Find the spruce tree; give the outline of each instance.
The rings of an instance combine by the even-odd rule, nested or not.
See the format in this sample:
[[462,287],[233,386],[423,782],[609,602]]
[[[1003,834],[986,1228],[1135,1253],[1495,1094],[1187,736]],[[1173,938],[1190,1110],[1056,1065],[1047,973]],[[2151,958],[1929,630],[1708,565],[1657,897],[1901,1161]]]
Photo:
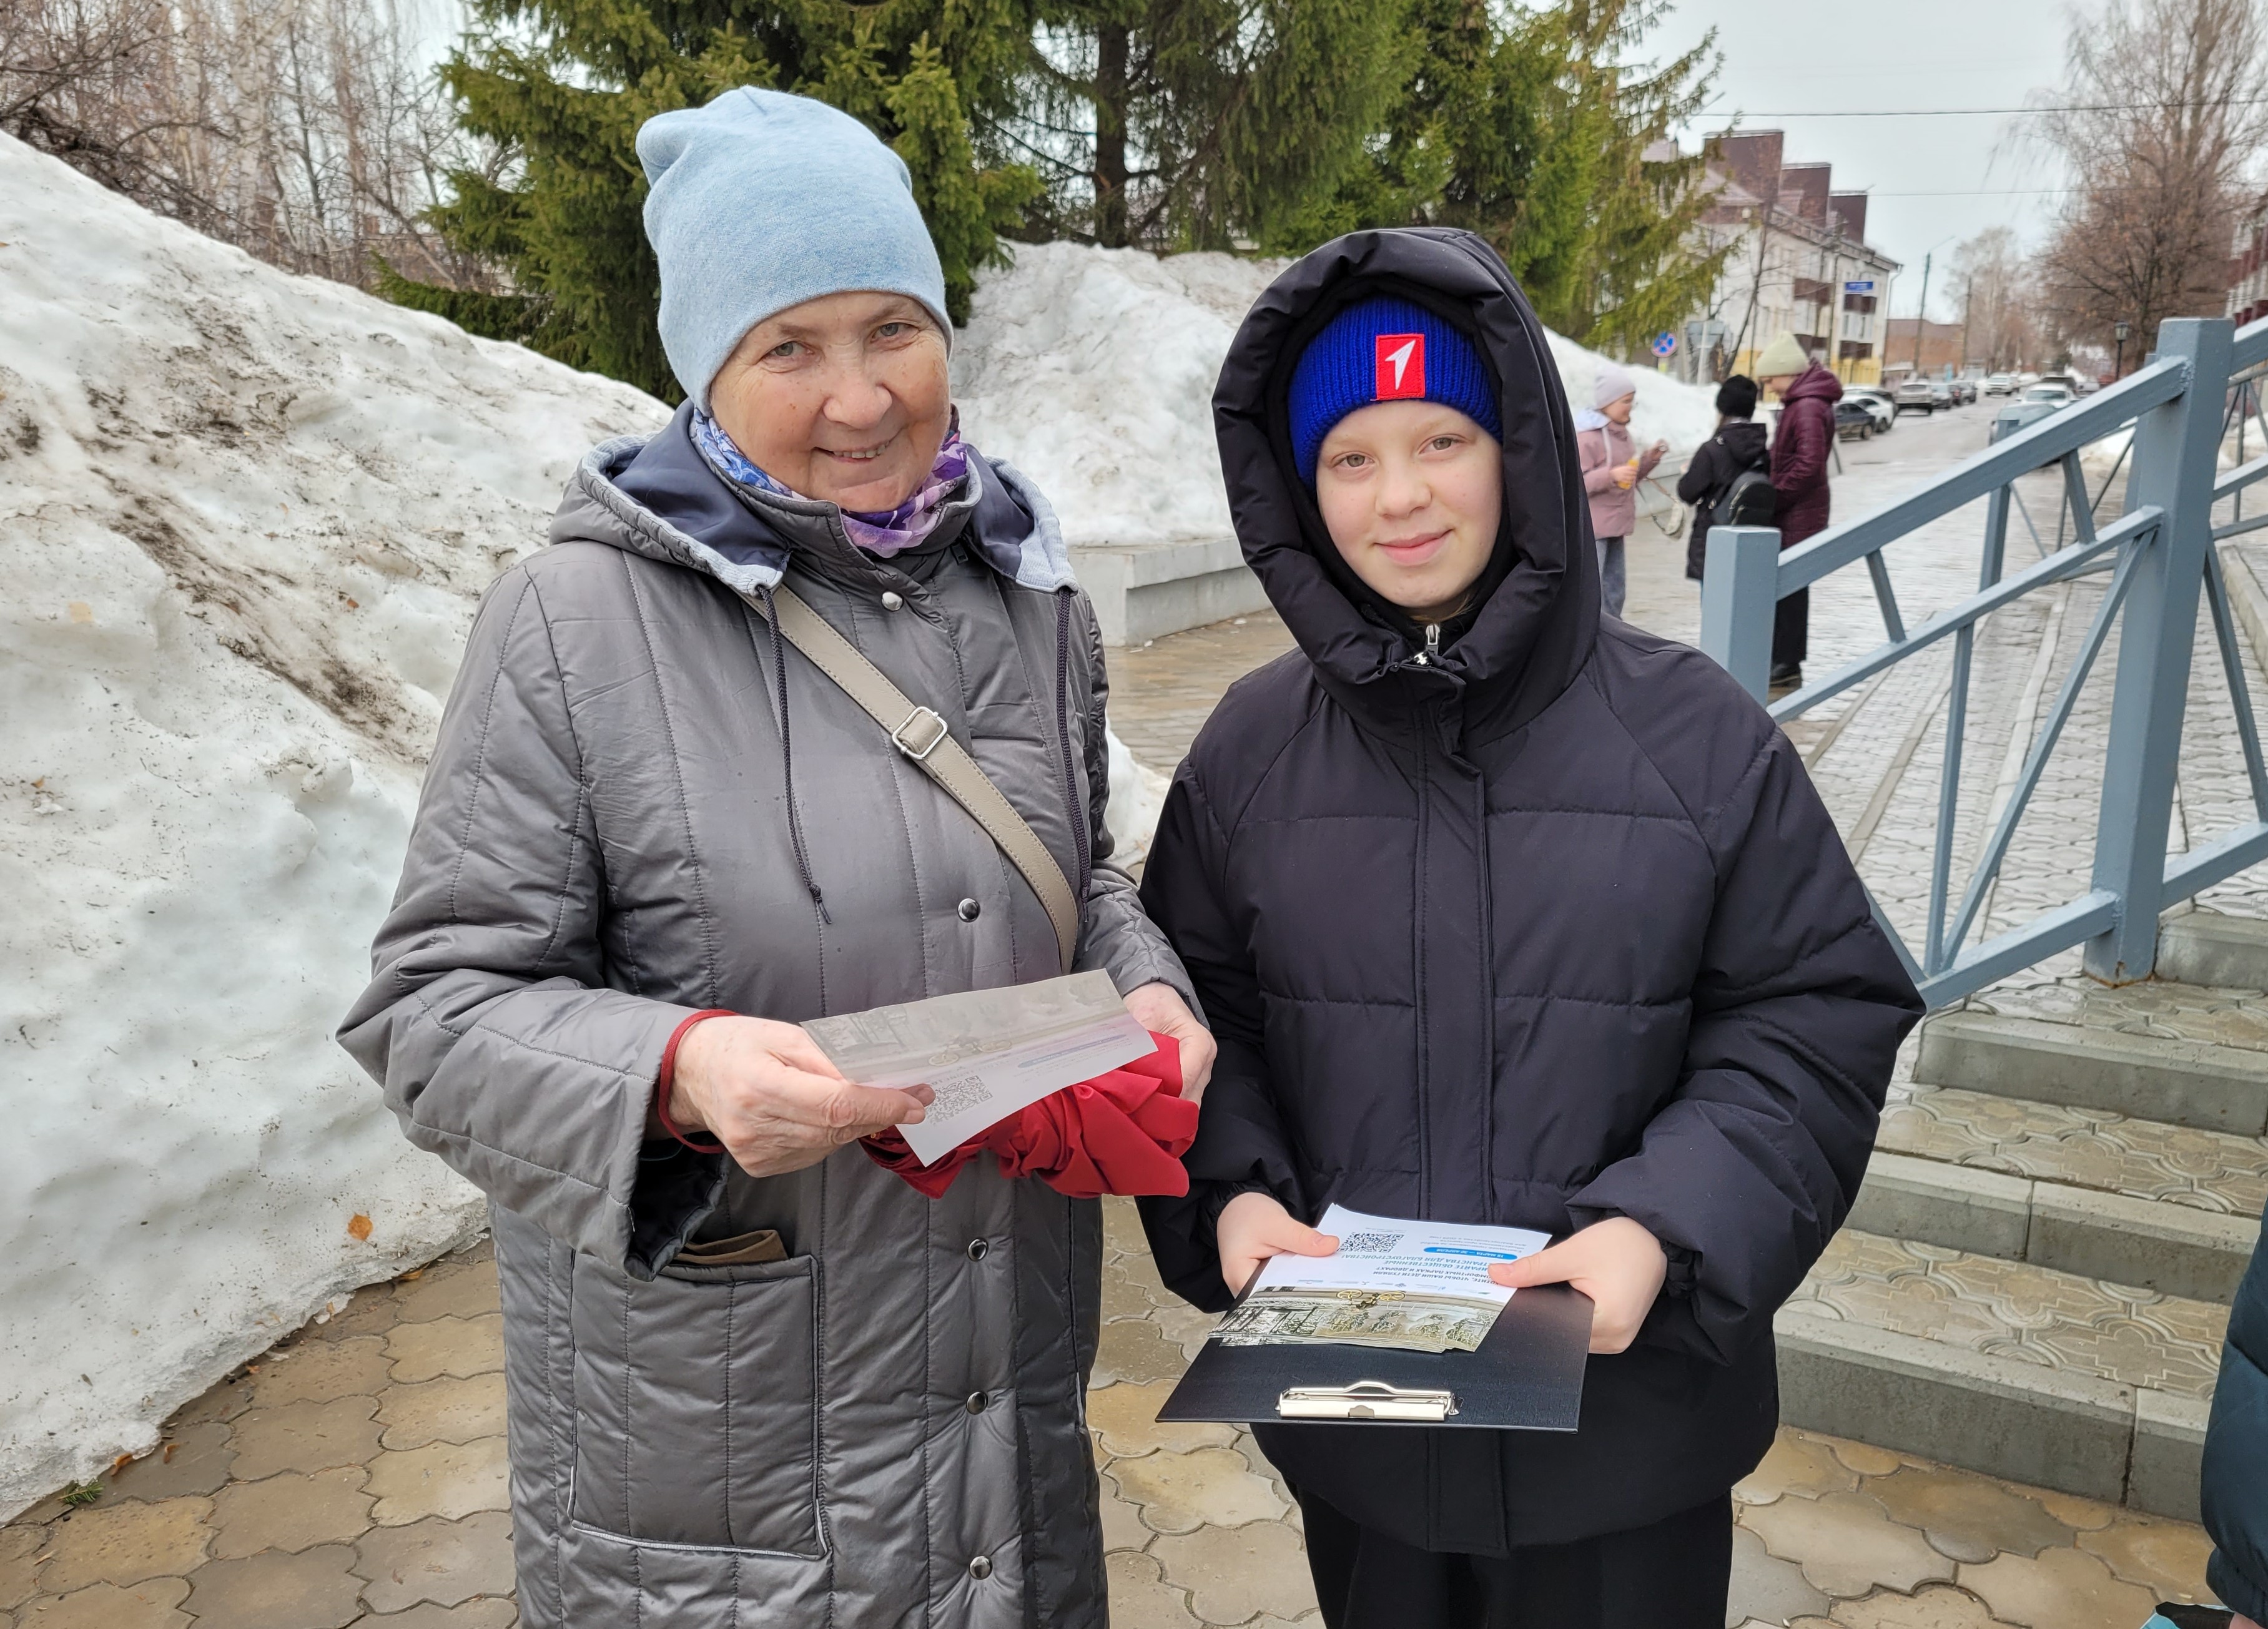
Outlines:
[[514,289],[509,295],[467,295],[386,273],[380,289],[398,302],[444,313],[476,332],[524,342],[566,363],[615,376],[672,402],[681,398],[655,330],[659,276],[641,225],[646,186],[634,151],[637,128],[654,114],[704,103],[736,85],[768,85],[817,96],[865,121],[905,159],[946,271],[952,316],[964,319],[976,268],[997,253],[996,235],[1040,195],[1040,180],[1027,166],[981,163],[969,135],[972,114],[1004,116],[1013,106],[1032,30],[1027,0],[893,0],[857,7],[829,0],[473,0],[475,27],[441,70],[467,129],[500,144],[510,160],[502,181],[463,172],[436,221],[453,245],[503,268]]
[[1706,98],[1708,43],[1662,65],[1633,70],[1622,64],[1660,18],[1663,0],[1579,0],[1543,11],[1506,10],[1482,0],[1415,0],[1410,22],[1421,41],[1421,66],[1360,166],[1317,218],[1318,225],[1434,224],[1463,226],[1485,236],[1505,258],[1545,322],[1573,339],[1628,351],[1704,303],[1718,260],[1700,251],[1695,225],[1706,200],[1698,191],[1699,156],[1676,156],[1668,136]]
[[1046,206],[1032,217],[1035,235],[1069,235],[1114,247],[1301,251],[1316,240],[1316,225],[1365,162],[1365,141],[1388,117],[1416,63],[1419,40],[1408,26],[1408,0],[1041,0],[1042,29],[1031,62],[1023,116],[990,128],[996,151],[1034,161],[1050,185]]

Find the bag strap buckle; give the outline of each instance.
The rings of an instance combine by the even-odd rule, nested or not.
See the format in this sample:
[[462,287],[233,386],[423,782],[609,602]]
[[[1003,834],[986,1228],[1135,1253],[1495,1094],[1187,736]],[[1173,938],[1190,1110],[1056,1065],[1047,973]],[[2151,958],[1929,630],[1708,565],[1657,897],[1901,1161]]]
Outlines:
[[948,735],[948,728],[942,716],[925,705],[917,705],[907,717],[889,735],[893,744],[909,759],[918,763],[925,762],[931,754]]

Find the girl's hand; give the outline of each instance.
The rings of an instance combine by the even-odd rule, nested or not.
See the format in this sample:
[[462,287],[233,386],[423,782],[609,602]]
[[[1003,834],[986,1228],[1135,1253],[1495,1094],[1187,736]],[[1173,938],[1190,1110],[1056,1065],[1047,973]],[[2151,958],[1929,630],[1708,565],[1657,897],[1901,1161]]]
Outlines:
[[1223,1210],[1217,1223],[1216,1235],[1223,1279],[1233,1293],[1242,1293],[1268,1257],[1286,1253],[1311,1257],[1329,1256],[1337,1250],[1339,1241],[1297,1221],[1270,1194],[1248,1192],[1235,1196]]
[[1598,1221],[1557,1244],[1518,1261],[1490,1266],[1489,1276],[1497,1284],[1518,1288],[1563,1282],[1590,1297],[1594,1304],[1590,1353],[1615,1354],[1627,1350],[1663,1286],[1668,1261],[1661,1245],[1644,1226],[1624,1216]]

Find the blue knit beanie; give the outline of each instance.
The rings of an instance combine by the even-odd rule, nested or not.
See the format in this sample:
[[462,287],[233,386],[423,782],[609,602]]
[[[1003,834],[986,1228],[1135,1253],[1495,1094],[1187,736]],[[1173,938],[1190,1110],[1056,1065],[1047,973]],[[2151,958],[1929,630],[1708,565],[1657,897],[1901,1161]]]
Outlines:
[[702,108],[666,112],[642,125],[635,145],[650,186],[643,219],[660,268],[659,334],[673,370],[685,391],[704,412],[715,373],[755,325],[803,301],[839,291],[873,291],[904,294],[923,303],[951,339],[941,263],[913,196],[908,167],[867,127],[842,111],[814,100],[757,87],[727,91]]
[[1425,399],[1456,408],[1500,440],[1501,417],[1486,369],[1470,341],[1446,321],[1409,300],[1380,296],[1348,306],[1315,335],[1294,366],[1288,395],[1291,439],[1299,474],[1312,487],[1322,444],[1332,428],[1349,413],[1381,400]]

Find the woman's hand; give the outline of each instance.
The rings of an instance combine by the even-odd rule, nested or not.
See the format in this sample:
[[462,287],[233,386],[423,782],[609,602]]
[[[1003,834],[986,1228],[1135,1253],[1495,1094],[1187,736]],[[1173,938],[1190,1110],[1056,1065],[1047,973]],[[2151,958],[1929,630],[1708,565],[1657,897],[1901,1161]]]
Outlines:
[[1631,464],[1625,463],[1616,466],[1612,477],[1614,485],[1619,490],[1629,490],[1634,487],[1638,479],[1637,471]]
[[1232,1293],[1242,1293],[1267,1258],[1282,1253],[1320,1257],[1335,1253],[1340,1241],[1297,1221],[1272,1195],[1248,1191],[1233,1198],[1221,1212],[1215,1229],[1222,1276]]
[[1218,1051],[1215,1041],[1173,987],[1160,982],[1141,985],[1123,999],[1127,1010],[1149,1030],[1173,1036],[1179,1043],[1183,1098],[1190,1102],[1200,1102]]
[[1491,1266],[1488,1276],[1498,1284],[1519,1288],[1563,1282],[1590,1297],[1594,1304],[1590,1353],[1616,1354],[1628,1349],[1662,1286],[1668,1261],[1660,1242],[1642,1225],[1624,1216],[1604,1220],[1580,1231],[1560,1243],[1515,1262]]
[[733,1159],[753,1177],[779,1175],[816,1164],[843,1145],[899,1124],[920,1121],[934,1095],[926,1085],[902,1090],[871,1087],[847,1081],[800,1027],[748,1016],[706,1019],[684,1034],[677,1053],[670,1100],[671,1117],[681,1130],[706,1130],[722,1142]]

